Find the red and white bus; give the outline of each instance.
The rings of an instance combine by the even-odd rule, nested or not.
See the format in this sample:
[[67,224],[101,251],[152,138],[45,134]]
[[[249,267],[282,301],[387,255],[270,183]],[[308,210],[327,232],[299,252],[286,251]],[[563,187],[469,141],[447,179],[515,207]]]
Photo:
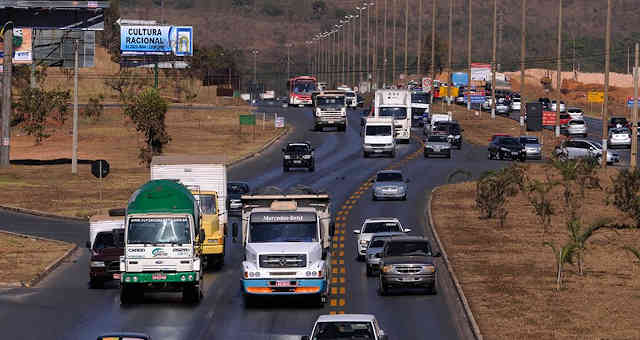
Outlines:
[[287,85],[289,89],[289,105],[297,105],[301,106],[306,105],[312,105],[312,98],[311,96],[314,91],[317,91],[317,78],[310,76],[298,76],[288,80]]

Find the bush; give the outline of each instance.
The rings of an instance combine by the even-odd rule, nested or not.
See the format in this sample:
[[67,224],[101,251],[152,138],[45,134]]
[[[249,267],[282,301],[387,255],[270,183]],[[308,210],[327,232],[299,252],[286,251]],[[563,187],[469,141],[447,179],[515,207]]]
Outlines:
[[637,168],[633,170],[625,169],[620,171],[616,177],[612,178],[613,186],[609,192],[613,205],[619,210],[631,218],[636,222],[636,226],[640,225],[640,169]]
[[510,167],[495,171],[490,171],[484,174],[477,183],[476,194],[476,207],[480,210],[482,214],[481,218],[488,219],[498,217],[500,220],[500,225],[503,226],[508,213],[504,207],[506,202],[506,198],[514,196],[518,193],[523,181],[524,169],[516,164]]
[[161,154],[163,148],[171,139],[166,130],[165,119],[168,106],[167,102],[161,97],[157,90],[152,88],[148,88],[132,99],[131,103],[127,104],[125,110],[125,114],[130,117],[133,122],[136,126],[136,130],[144,135],[146,145],[140,150],[139,159],[149,167],[153,155]]
[[36,140],[36,144],[40,144],[44,139],[48,138],[51,134],[55,124],[59,125],[63,125],[68,115],[68,110],[70,99],[70,95],[69,91],[59,91],[53,90],[49,91],[36,88],[25,88],[22,92],[21,96],[16,104],[14,115],[12,118],[12,125],[20,126],[28,135],[35,136]]
[[93,96],[89,98],[87,106],[83,111],[83,116],[94,121],[98,121],[101,117],[104,112],[104,106],[101,102],[104,100],[104,96],[102,94],[94,98]]

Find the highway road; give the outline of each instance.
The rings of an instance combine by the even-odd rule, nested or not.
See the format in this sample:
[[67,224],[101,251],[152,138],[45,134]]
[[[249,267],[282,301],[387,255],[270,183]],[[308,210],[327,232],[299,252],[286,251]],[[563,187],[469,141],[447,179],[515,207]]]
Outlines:
[[[6,338],[13,340],[47,338],[71,340],[90,339],[103,332],[116,331],[135,331],[150,334],[155,339],[248,339],[257,340],[298,338],[308,333],[318,315],[330,313],[374,313],[391,339],[466,339],[470,337],[443,262],[439,260],[439,291],[437,295],[403,294],[381,297],[376,293],[376,279],[365,277],[365,264],[356,261],[353,229],[358,228],[365,218],[380,216],[398,217],[404,225],[414,230],[409,234],[431,236],[426,229],[425,208],[428,194],[433,187],[446,183],[448,175],[458,169],[465,169],[477,175],[487,170],[503,166],[506,162],[486,160],[485,147],[465,144],[461,151],[454,151],[452,159],[424,159],[417,141],[401,146],[395,159],[362,157],[359,132],[359,113],[351,111],[348,132],[313,132],[311,110],[307,108],[284,108],[271,106],[257,109],[281,113],[294,128],[285,141],[309,140],[316,148],[316,172],[303,171],[287,173],[282,172],[280,149],[284,141],[276,143],[261,155],[229,168],[229,180],[245,180],[254,188],[274,185],[285,189],[301,184],[328,191],[332,197],[339,241],[334,243],[331,258],[335,281],[329,303],[323,308],[315,308],[302,301],[291,299],[268,300],[256,307],[244,308],[240,287],[242,248],[238,243],[229,247],[224,269],[207,273],[205,280],[205,297],[199,305],[185,305],[180,300],[180,295],[168,293],[147,294],[143,303],[126,307],[120,305],[117,283],[101,289],[88,289],[88,251],[82,248],[69,260],[34,288],[16,288],[0,290],[0,326]],[[74,242],[82,246],[88,235],[86,223],[50,219],[0,211],[3,229]],[[408,200],[395,202],[373,202],[366,182],[380,169],[388,167],[401,168],[410,179]]]

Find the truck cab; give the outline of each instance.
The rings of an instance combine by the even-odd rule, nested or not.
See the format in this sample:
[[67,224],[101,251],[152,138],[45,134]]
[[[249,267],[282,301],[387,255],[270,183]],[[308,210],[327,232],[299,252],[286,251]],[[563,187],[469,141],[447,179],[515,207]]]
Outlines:
[[314,125],[314,130],[321,131],[326,127],[335,127],[340,131],[345,131],[347,127],[347,117],[346,110],[345,93],[342,91],[323,91],[313,95],[314,113],[315,120]]
[[430,110],[430,95],[426,92],[419,89],[414,89],[411,93],[411,106],[412,126],[423,126],[424,118],[429,116]]
[[366,158],[373,154],[386,154],[393,158],[395,157],[396,149],[396,142],[394,136],[394,125],[393,118],[389,117],[380,118],[368,117],[364,123],[363,134],[363,156]]
[[[243,195],[242,240],[245,252],[245,259],[242,263],[242,290],[247,305],[257,296],[307,295],[321,305],[325,304],[329,290],[329,278],[330,263],[326,261],[333,231],[330,213],[329,195],[324,194],[284,194],[280,195]],[[234,227],[234,237],[238,235]]]
[[389,117],[393,119],[394,131],[394,138],[400,142],[409,143],[411,135],[412,117],[412,113],[411,109],[412,105],[411,100],[411,93],[407,90],[376,90],[374,100],[374,108],[373,117]]

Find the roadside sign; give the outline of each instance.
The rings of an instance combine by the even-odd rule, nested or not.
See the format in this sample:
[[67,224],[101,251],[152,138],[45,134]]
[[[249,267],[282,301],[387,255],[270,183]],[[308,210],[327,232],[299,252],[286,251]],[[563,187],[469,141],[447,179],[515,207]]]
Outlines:
[[449,88],[444,86],[440,86],[442,87],[439,87],[439,96],[442,97],[448,96]]
[[431,78],[429,78],[425,77],[424,79],[423,77],[421,83],[423,91],[428,92],[432,91],[431,90],[432,82]]
[[121,48],[122,55],[167,55],[172,54],[178,56],[189,56],[193,55],[193,28],[190,26],[149,26],[134,25],[130,26],[121,26],[120,32]]
[[279,116],[275,118],[274,122],[275,128],[284,128],[285,126],[285,117],[281,116]]
[[453,97],[457,97],[459,93],[459,88],[457,87],[451,87],[449,91],[448,95]]
[[239,124],[242,125],[256,125],[256,119],[254,115],[240,115],[239,118]]
[[[633,97],[629,96],[627,98],[627,106],[630,108],[632,108],[634,104],[634,102]],[[639,107],[640,106],[640,102],[638,102]]]
[[486,96],[482,95],[470,95],[470,100],[472,104],[481,104],[485,102],[486,100]]
[[603,103],[604,101],[604,92],[600,91],[589,91],[587,95],[587,101],[593,103]]

